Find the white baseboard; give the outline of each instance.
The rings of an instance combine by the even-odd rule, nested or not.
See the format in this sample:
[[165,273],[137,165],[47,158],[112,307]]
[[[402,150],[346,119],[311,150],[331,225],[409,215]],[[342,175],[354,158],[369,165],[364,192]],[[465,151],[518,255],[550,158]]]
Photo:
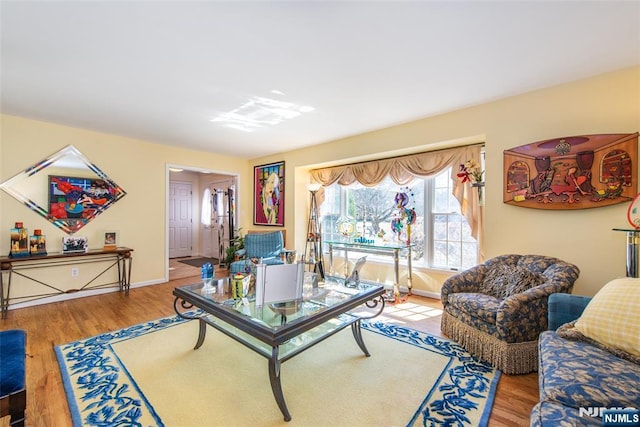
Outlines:
[[[440,293],[433,292],[416,289],[412,289],[412,294],[431,298],[440,300],[442,298],[441,297]],[[406,289],[402,292],[406,292]]]
[[[85,290],[76,292],[59,294],[48,297],[40,298],[13,304],[11,302],[7,310],[12,310],[34,306],[58,302],[80,298],[98,295],[115,292],[119,292],[119,287],[115,285],[114,286],[105,288]],[[164,283],[168,282],[164,279],[158,279],[154,280],[136,283],[131,285],[130,288],[135,288]]]
[[[18,309],[57,302],[92,296],[114,292],[118,292],[119,290],[118,286],[105,288],[88,290],[70,293],[66,293],[22,302],[9,305],[8,310]],[[131,285],[130,288],[137,288],[164,283],[168,282],[165,278],[148,281],[140,282]],[[412,289],[412,294],[440,300],[440,294],[433,292],[416,289]],[[408,288],[400,286],[400,290],[403,294],[408,292]],[[389,289],[393,289],[389,286],[385,286]]]

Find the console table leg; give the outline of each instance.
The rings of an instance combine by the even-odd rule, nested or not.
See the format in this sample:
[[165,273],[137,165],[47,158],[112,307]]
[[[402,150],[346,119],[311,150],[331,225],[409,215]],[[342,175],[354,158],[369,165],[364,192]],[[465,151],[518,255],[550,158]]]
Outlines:
[[124,292],[127,297],[129,294],[132,259],[129,253],[123,255],[119,255],[117,260],[118,272],[119,290]]
[[119,255],[118,256],[118,289],[120,292],[124,291],[124,276],[127,270],[127,266],[124,263],[124,258]]
[[360,320],[357,321],[351,324],[351,327],[352,333],[356,341],[356,342],[365,355],[366,357],[370,357],[370,354],[363,340]]
[[7,277],[8,275],[7,282],[7,288],[5,293],[3,277],[5,271],[0,272],[0,306],[2,320],[7,318],[9,301],[10,296],[11,276],[11,270],[8,270]]
[[278,359],[278,354],[279,350],[278,347],[273,347],[272,351],[272,355],[269,361],[269,377],[273,394],[279,408],[284,416],[284,421],[290,421],[291,417],[287,408],[282,391],[280,377],[280,362]]
[[129,296],[130,282],[132,266],[132,258],[130,255],[128,258],[129,263],[126,277],[125,288],[125,295]]

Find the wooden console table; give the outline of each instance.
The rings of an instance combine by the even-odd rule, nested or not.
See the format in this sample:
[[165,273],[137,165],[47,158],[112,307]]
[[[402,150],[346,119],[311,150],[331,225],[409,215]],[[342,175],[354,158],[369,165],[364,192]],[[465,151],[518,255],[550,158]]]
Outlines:
[[[131,253],[134,249],[119,247],[113,250],[91,250],[87,252],[66,254],[60,253],[52,253],[40,256],[18,257],[0,257],[0,308],[3,320],[7,316],[8,308],[12,299],[22,299],[31,298],[28,300],[38,299],[60,294],[71,293],[86,290],[107,287],[117,283],[120,291],[129,294],[132,259]],[[78,289],[63,290],[28,275],[25,271],[36,269],[63,265],[92,263],[100,261],[112,261],[107,267]],[[15,298],[11,298],[11,279],[14,274],[39,284],[50,290],[46,293]],[[99,285],[92,285],[97,279],[112,268],[116,268],[118,277],[117,281]],[[6,274],[7,280],[3,279]]]

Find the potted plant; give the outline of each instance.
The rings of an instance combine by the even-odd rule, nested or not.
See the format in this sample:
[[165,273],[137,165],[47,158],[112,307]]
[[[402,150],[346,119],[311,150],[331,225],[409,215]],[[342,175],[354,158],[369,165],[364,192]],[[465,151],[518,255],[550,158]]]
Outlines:
[[225,256],[226,254],[225,261],[228,266],[235,261],[237,252],[244,249],[244,237],[241,232],[241,228],[235,230],[235,237],[230,240],[230,245],[226,249]]

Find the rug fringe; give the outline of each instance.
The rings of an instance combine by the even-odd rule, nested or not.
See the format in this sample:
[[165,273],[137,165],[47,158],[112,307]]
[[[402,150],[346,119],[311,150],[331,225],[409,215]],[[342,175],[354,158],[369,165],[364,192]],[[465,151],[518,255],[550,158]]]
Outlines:
[[444,310],[441,320],[441,328],[443,333],[452,340],[457,342],[470,353],[486,361],[496,368],[509,375],[530,373],[538,370],[538,341],[532,341],[516,343],[507,343],[464,323]]

